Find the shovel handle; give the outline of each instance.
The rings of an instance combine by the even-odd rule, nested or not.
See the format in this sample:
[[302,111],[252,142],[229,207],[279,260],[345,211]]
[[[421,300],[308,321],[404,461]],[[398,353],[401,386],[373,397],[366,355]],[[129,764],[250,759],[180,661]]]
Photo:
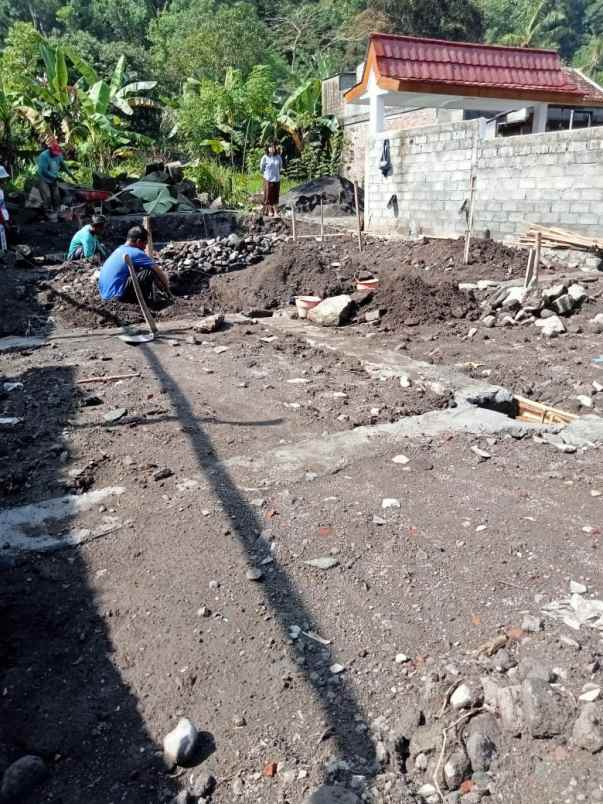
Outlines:
[[128,268],[129,274],[132,281],[137,299],[144,317],[151,332],[155,335],[158,331],[156,323],[147,305],[138,280],[135,269],[130,256],[126,253],[124,260]]

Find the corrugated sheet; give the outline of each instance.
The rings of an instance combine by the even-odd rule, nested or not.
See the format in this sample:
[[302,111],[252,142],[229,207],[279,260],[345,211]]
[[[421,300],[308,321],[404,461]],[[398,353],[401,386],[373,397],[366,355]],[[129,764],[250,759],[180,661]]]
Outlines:
[[371,38],[377,59],[378,70],[383,76],[405,81],[416,80],[507,89],[529,89],[580,95],[585,94],[571,75],[563,66],[557,53],[552,51],[457,43],[413,37],[373,34]]

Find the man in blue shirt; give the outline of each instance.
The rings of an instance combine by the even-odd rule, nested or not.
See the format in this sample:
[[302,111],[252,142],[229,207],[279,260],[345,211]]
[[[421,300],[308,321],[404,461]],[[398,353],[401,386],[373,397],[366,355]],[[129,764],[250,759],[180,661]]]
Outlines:
[[106,251],[100,240],[104,231],[105,223],[105,218],[101,215],[95,215],[92,219],[91,223],[83,227],[74,235],[71,241],[67,256],[67,260],[77,260],[81,259],[92,260],[98,262],[100,257],[106,257]]
[[58,183],[59,172],[63,171],[73,179],[73,175],[64,162],[63,152],[60,146],[57,142],[52,142],[45,150],[41,152],[37,160],[38,183],[38,187],[45,208],[50,209],[56,209],[60,206],[61,198]]
[[110,255],[101,268],[98,283],[101,298],[106,301],[111,300],[134,303],[137,301],[134,288],[125,259],[126,254],[130,257],[146,302],[152,302],[154,286],[169,293],[169,281],[166,275],[145,252],[148,240],[148,231],[143,227],[138,225],[131,228],[128,232],[126,244],[119,247]]

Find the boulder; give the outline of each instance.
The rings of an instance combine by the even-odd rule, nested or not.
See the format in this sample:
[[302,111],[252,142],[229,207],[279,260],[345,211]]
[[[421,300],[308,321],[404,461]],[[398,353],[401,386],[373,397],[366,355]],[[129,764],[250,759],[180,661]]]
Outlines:
[[444,766],[444,776],[446,784],[449,790],[455,790],[461,785],[470,772],[470,763],[465,753],[461,751],[454,751],[448,758]]
[[500,739],[500,730],[495,717],[489,713],[484,713],[473,718],[468,727],[466,741],[466,750],[474,772],[488,771],[497,751],[497,745]]
[[198,737],[198,732],[196,728],[188,718],[181,718],[175,728],[164,737],[163,744],[165,761],[167,766],[171,767],[190,763],[194,756],[197,745]]
[[536,320],[535,325],[540,328],[542,334],[546,337],[554,337],[566,332],[565,326],[561,320],[556,314],[549,317]]
[[517,684],[499,689],[498,700],[498,709],[503,730],[513,736],[517,736],[521,734],[523,729],[523,711],[521,703],[521,685]]
[[457,710],[479,706],[483,701],[483,689],[479,680],[473,680],[463,683],[455,689],[451,696],[450,701],[453,708]]
[[590,330],[593,334],[603,334],[603,313],[599,313],[592,319],[588,322],[588,326]]
[[526,727],[530,734],[536,738],[546,738],[561,734],[566,730],[571,713],[570,705],[567,698],[563,697],[561,693],[543,680],[529,677],[523,682],[521,690],[521,699]]
[[575,302],[569,294],[564,294],[552,302],[552,307],[558,314],[563,315],[569,315],[573,310],[575,306]]
[[528,295],[528,291],[522,287],[512,287],[507,292],[506,296],[503,301],[502,304],[503,309],[516,309],[522,307]]
[[568,289],[568,294],[575,304],[578,305],[582,303],[588,296],[586,289],[581,285],[576,283],[571,285]]
[[325,327],[338,326],[347,322],[349,319],[353,310],[353,301],[349,295],[342,295],[329,298],[322,301],[315,307],[308,311],[308,319],[315,323]]
[[543,289],[542,294],[544,300],[549,303],[561,296],[566,292],[566,286],[563,284],[557,284]]
[[221,328],[224,322],[224,316],[221,314],[208,316],[196,322],[193,326],[194,330],[206,334],[213,333]]
[[593,703],[588,703],[582,710],[574,726],[572,735],[574,743],[579,747],[589,751],[593,754],[603,750],[603,708],[601,704]]
[[324,785],[319,788],[304,798],[303,804],[361,804],[361,800],[357,795],[346,789],[340,786]]

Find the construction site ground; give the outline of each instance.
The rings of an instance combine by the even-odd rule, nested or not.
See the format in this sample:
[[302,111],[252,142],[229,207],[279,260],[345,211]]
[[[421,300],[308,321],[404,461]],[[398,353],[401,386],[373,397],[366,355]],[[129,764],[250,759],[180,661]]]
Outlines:
[[[202,770],[215,774],[214,803],[300,804],[322,788],[325,802],[364,800],[386,804],[424,801],[416,774],[403,775],[404,757],[378,749],[381,739],[416,702],[444,711],[451,686],[467,676],[499,674],[490,658],[478,655],[479,646],[503,633],[512,657],[555,667],[575,716],[584,683],[602,682],[600,633],[590,628],[571,629],[550,618],[534,633],[521,628],[525,615],[539,616],[543,605],[566,597],[572,580],[602,598],[603,467],[600,448],[564,452],[540,440],[541,429],[487,409],[492,385],[580,414],[603,414],[602,368],[593,363],[603,347],[586,322],[603,309],[603,276],[592,274],[588,299],[561,337],[545,341],[533,325],[486,328],[480,324],[479,298],[457,307],[458,282],[521,280],[524,257],[478,242],[472,266],[463,267],[459,242],[369,244],[362,255],[344,238],[326,243],[282,244],[263,263],[213,278],[181,308],[158,318],[164,334],[156,342],[130,346],[74,308],[79,300],[55,294],[60,273],[41,267],[0,273],[19,324],[2,334],[25,339],[0,342],[1,382],[23,384],[2,392],[0,416],[22,420],[2,433],[0,456],[0,772],[23,753],[43,757],[49,778],[20,804],[89,804],[170,802]],[[545,739],[506,737],[491,768],[491,798],[507,804],[600,802],[603,785],[600,757],[573,745],[571,726]],[[364,268],[400,275],[400,282],[428,281],[441,316],[432,302],[389,304],[401,313],[365,324],[361,307],[352,323],[331,330],[285,317],[249,319],[239,314],[246,307],[288,308],[286,296],[301,292],[299,270],[279,267],[284,286],[270,288],[274,259],[307,265],[308,294],[316,291],[312,270],[321,254],[325,266],[340,263],[321,283],[335,290]],[[199,765],[167,772],[161,761],[162,739],[185,716],[202,731]],[[214,333],[192,337],[196,312],[226,312],[226,327]],[[90,384],[80,381],[115,374],[134,377]],[[592,392],[593,409],[582,408],[576,397]]]

